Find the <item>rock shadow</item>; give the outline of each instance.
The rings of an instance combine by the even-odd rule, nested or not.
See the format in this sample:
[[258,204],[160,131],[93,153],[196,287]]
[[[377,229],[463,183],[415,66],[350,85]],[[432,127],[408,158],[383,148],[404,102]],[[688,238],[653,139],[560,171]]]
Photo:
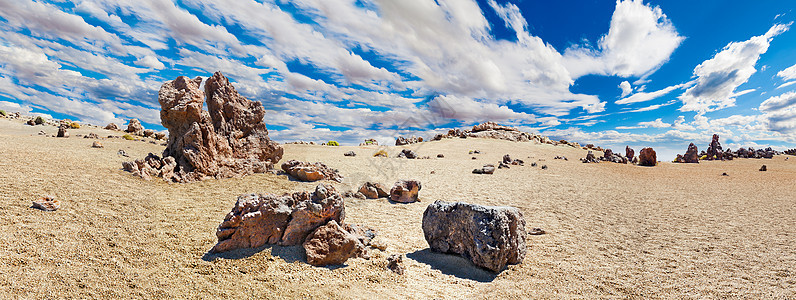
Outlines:
[[470,261],[463,257],[456,255],[446,254],[433,251],[429,248],[406,254],[406,257],[415,261],[431,266],[432,269],[440,270],[443,274],[450,275],[460,278],[481,282],[492,282],[498,275],[475,265]]
[[202,257],[203,260],[208,261],[212,261],[218,258],[229,259],[241,259],[250,257],[267,249],[270,249],[271,256],[279,258],[288,263],[292,263],[297,261],[306,262],[304,248],[300,245],[290,246],[268,245],[253,248],[237,249],[225,252],[218,253],[206,252]]

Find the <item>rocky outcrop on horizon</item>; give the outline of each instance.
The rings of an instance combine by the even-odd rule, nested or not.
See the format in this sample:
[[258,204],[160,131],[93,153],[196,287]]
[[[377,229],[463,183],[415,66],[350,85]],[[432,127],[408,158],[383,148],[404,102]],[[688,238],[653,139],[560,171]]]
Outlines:
[[397,146],[413,144],[422,142],[424,141],[422,137],[419,137],[413,136],[409,138],[406,138],[402,136],[398,136],[396,139],[395,145]]
[[[173,171],[165,172],[168,176],[164,180],[178,182],[190,182],[210,178],[223,178],[236,177],[269,171],[282,158],[283,148],[269,139],[266,125],[263,121],[265,110],[260,102],[251,101],[240,95],[221,72],[217,72],[206,80],[204,92],[199,89],[202,79],[198,77],[193,79],[183,76],[162,85],[158,99],[161,105],[161,122],[169,131],[167,146],[163,153],[163,161],[153,165],[166,165],[164,160],[170,157],[176,164]],[[205,95],[207,99],[208,111],[203,110]],[[136,131],[133,120],[127,130]],[[147,173],[164,174],[156,169]],[[136,166],[144,165],[136,160]],[[139,169],[137,173],[141,174],[145,170]]]
[[651,147],[647,147],[642,149],[639,154],[639,159],[638,164],[642,166],[656,166],[657,164],[657,156],[655,151]]

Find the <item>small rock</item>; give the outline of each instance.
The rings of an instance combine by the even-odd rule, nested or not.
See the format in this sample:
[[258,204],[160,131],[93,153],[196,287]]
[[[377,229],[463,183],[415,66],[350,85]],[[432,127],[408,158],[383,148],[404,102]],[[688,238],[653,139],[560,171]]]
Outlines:
[[104,127],[104,129],[109,130],[120,130],[119,126],[114,123],[110,123]]
[[86,135],[85,134],[84,138],[91,139],[99,139],[99,136],[95,133],[90,133]]
[[498,169],[504,169],[504,168],[508,169],[510,168],[509,165],[506,164],[502,162],[500,162],[498,166]]
[[721,176],[729,176],[726,172],[721,174],[723,175]]
[[358,192],[363,194],[366,198],[371,199],[377,199],[383,197],[389,197],[390,195],[386,190],[386,189],[382,184],[373,182],[366,182],[359,188]]
[[443,154],[439,154],[438,153],[437,158],[444,158],[444,155]]
[[104,148],[104,146],[98,141],[94,141],[92,145],[92,148]]
[[541,169],[545,170],[548,169],[547,165],[543,165],[542,164]]
[[347,151],[349,152],[345,152],[344,155],[345,156],[351,157],[355,157],[356,155],[357,154],[353,151]]
[[537,165],[536,161],[535,163],[534,161],[531,165],[532,167],[536,167]]
[[390,197],[392,201],[404,203],[410,203],[418,201],[418,195],[419,191],[422,187],[420,182],[415,180],[402,180],[395,183],[395,184],[390,191]]
[[532,235],[542,235],[546,233],[543,229],[539,228],[534,228],[527,234]]
[[402,255],[398,254],[391,254],[387,259],[387,263],[386,268],[394,272],[399,275],[403,275],[405,268],[404,270]]
[[761,171],[767,171],[767,167],[766,165],[762,165],[762,167],[758,170]]
[[399,158],[405,158],[403,157],[410,159],[415,159],[419,156],[413,151],[408,149],[403,149],[398,155]]
[[42,197],[37,201],[33,201],[32,203],[32,207],[38,209],[45,211],[54,211],[60,208],[60,201],[53,196],[48,195]]
[[69,137],[69,133],[67,131],[65,127],[60,127],[58,131],[57,136],[58,137],[68,138]]
[[117,155],[120,155],[125,157],[129,157],[129,155],[123,150],[121,149],[117,151]]

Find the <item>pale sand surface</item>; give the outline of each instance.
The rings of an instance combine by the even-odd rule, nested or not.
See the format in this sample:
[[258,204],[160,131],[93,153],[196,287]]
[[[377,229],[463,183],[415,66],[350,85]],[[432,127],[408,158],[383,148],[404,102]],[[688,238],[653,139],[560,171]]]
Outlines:
[[[569,147],[479,139],[457,139],[407,146],[431,160],[415,160],[370,157],[377,147],[340,147],[285,145],[285,159],[320,161],[340,170],[347,182],[334,184],[341,193],[369,179],[390,185],[400,178],[421,180],[420,203],[396,204],[383,200],[346,199],[346,222],[374,227],[389,246],[386,251],[372,250],[372,259],[351,259],[344,267],[318,268],[305,264],[301,247],[266,247],[215,256],[206,253],[216,243],[215,229],[234,204],[237,195],[245,193],[282,193],[312,189],[317,183],[296,182],[283,175],[259,174],[237,179],[210,180],[191,184],[170,184],[159,180],[145,181],[121,170],[121,162],[162,152],[163,146],[117,139],[103,139],[104,150],[89,147],[94,140],[73,137],[93,131],[101,136],[123,134],[95,128],[70,131],[72,137],[65,139],[35,135],[40,129],[54,135],[55,126],[23,126],[20,121],[0,118],[0,287],[0,298],[490,298],[796,298],[796,160],[778,156],[771,160],[742,159],[729,162],[704,162],[697,165],[662,163],[655,168],[607,163],[583,164],[578,161],[586,151]],[[422,234],[421,219],[427,205],[437,200],[520,207],[529,228],[542,227],[546,235],[528,237],[528,253],[523,264],[510,266],[497,276],[475,267],[462,258],[430,252]],[[497,170],[494,175],[471,175],[471,169],[498,162],[505,153],[526,161],[526,166]],[[54,213],[30,209],[32,199],[50,193],[62,200],[62,208]],[[388,254],[405,254],[406,275],[401,276],[384,269]],[[550,169],[529,166],[540,160]],[[119,148],[128,152],[129,158],[116,155]],[[555,155],[566,155],[570,161],[554,160]],[[393,157],[402,147],[388,147]],[[467,151],[480,149],[481,155],[467,155]],[[757,171],[762,164],[768,165],[768,172]],[[353,149],[358,157],[342,156]]]

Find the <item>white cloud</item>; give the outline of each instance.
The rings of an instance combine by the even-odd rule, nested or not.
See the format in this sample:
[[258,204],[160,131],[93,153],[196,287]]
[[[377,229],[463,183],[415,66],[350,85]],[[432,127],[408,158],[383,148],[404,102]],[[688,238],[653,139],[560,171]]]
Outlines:
[[671,100],[667,102],[666,103],[653,105],[632,110],[624,111],[625,112],[630,113],[637,112],[641,112],[655,110],[662,107],[671,105],[677,102],[675,100]]
[[777,73],[777,76],[782,78],[782,79],[786,81],[791,80],[796,80],[796,64],[783,70]]
[[669,93],[675,90],[683,88],[692,84],[691,82],[687,83],[679,84],[670,86],[660,90],[652,92],[638,92],[628,97],[616,101],[616,104],[629,104],[633,103],[644,102],[656,99]]
[[676,130],[681,131],[691,131],[695,129],[692,125],[685,124],[685,117],[683,116],[678,116],[678,118],[673,122],[675,123],[671,126]]
[[624,81],[620,83],[619,87],[622,91],[622,93],[620,97],[624,97],[630,94],[633,90],[629,82],[628,81]]
[[677,31],[659,7],[653,7],[646,5],[640,0],[631,0],[625,1],[619,0],[611,20],[609,32],[599,40],[598,49],[593,49],[583,46],[577,46],[567,49],[564,54],[565,64],[574,78],[589,74],[614,75],[625,77],[636,76],[644,77],[655,71],[668,60],[671,55],[684,39]]
[[666,128],[671,127],[671,124],[663,122],[661,118],[659,118],[653,121],[643,122],[639,122],[638,125],[645,128],[651,127],[656,128]]
[[796,91],[791,91],[778,96],[771,97],[760,104],[759,109],[760,111],[765,112],[777,111],[779,110],[793,108],[796,104]]
[[755,65],[762,54],[766,52],[772,39],[776,36],[788,30],[789,25],[777,24],[772,27],[763,35],[753,37],[747,41],[730,43],[712,58],[703,62],[695,68],[693,72],[697,83],[678,98],[685,104],[679,110],[688,111],[707,112],[734,106],[735,102],[733,95],[738,87],[746,82],[756,72]]

